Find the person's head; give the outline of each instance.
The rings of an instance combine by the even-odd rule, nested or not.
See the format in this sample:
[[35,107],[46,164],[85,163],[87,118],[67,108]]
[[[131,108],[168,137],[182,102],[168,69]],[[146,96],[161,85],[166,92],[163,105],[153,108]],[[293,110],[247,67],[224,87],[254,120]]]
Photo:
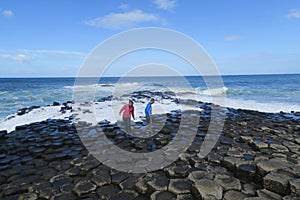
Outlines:
[[130,99],[128,104],[131,106],[133,106],[133,104],[134,104],[132,100],[131,101]]
[[155,102],[154,98],[151,98],[150,101],[151,105],[152,104]]

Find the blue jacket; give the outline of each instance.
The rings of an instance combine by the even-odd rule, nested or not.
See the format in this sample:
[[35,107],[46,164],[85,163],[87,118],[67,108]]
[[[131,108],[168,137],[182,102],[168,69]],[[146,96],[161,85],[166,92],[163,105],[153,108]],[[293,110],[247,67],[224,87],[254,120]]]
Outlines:
[[152,105],[149,101],[145,109],[145,115],[148,117],[152,115]]

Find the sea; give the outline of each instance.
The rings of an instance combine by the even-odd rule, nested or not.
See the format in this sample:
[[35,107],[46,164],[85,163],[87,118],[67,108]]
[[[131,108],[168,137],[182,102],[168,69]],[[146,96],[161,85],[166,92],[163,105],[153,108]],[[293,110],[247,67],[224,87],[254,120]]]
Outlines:
[[[109,96],[114,94],[116,84],[122,84],[120,88],[132,88],[138,90],[149,90],[153,91],[168,90],[181,93],[193,93],[198,95],[200,101],[209,102],[211,96],[222,94],[226,96],[226,105],[221,105],[228,107],[263,111],[264,112],[278,112],[282,111],[287,112],[296,111],[300,111],[300,74],[277,74],[275,75],[229,75],[221,77],[223,82],[221,87],[209,88],[203,77],[199,76],[190,76],[180,77],[181,81],[183,79],[187,81],[189,87],[183,87],[178,77],[132,77],[125,79],[118,77],[103,77],[98,80],[94,78],[91,82],[87,77],[86,83],[92,82],[89,84],[84,84],[81,88],[84,96],[85,87],[94,87],[96,90],[94,98],[95,101],[103,97]],[[43,106],[52,105],[54,101],[62,103],[74,99],[74,89],[81,87],[74,77],[59,78],[0,78],[0,121],[4,119],[11,114],[15,113],[19,109],[32,106]],[[83,97],[81,101],[86,101]]]

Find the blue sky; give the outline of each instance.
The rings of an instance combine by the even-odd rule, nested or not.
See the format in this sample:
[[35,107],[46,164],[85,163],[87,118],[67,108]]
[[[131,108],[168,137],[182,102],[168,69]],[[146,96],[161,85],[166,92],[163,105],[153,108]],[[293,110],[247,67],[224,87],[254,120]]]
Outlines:
[[[97,45],[113,35],[133,28],[150,27],[159,27],[173,29],[187,35],[195,40],[204,47],[216,64],[221,74],[261,74],[284,73],[300,73],[300,1],[262,0],[243,1],[237,0],[218,1],[214,0],[145,0],[141,1],[135,0],[123,0],[107,1],[103,0],[77,1],[66,0],[62,1],[54,0],[49,1],[28,0],[24,1],[10,0],[1,0],[0,5],[0,77],[28,77],[35,76],[39,77],[56,76],[76,76],[81,64],[88,55]],[[108,76],[118,76],[122,74],[122,65],[135,65],[135,59],[149,61],[149,56],[160,56],[162,60],[167,59],[177,70],[186,75],[194,74],[191,70],[177,59],[163,53],[154,53],[149,50],[126,59],[119,65],[108,71]]]

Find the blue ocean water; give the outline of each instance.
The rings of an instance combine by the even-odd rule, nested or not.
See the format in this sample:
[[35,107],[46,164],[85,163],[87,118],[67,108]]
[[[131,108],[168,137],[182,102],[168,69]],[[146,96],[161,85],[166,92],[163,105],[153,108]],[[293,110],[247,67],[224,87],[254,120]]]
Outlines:
[[[275,110],[283,109],[288,106],[291,110],[300,111],[300,74],[280,74],[276,75],[246,75],[222,76],[227,98],[232,101],[241,105],[241,107],[256,109],[257,103],[259,103],[263,106],[277,107]],[[73,89],[75,78],[0,78],[0,120],[11,114],[15,113],[18,109],[35,105],[42,106],[48,105],[53,103],[53,101],[64,102],[68,100],[72,100]],[[181,89],[181,85],[176,77],[135,78],[128,80],[129,83],[144,83],[149,82],[171,85],[173,89]],[[111,94],[114,84],[118,82],[121,78],[113,77],[100,78],[98,82],[96,98],[107,96]],[[198,76],[187,76],[186,79],[194,90],[199,92],[200,95],[206,96],[207,87],[202,77]]]

